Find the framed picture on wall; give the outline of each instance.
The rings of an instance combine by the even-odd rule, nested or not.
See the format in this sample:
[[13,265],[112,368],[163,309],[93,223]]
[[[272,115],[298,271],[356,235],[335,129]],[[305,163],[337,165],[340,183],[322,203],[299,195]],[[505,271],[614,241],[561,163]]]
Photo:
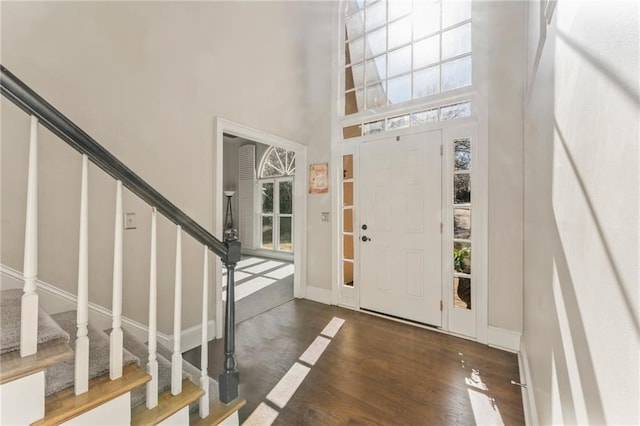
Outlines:
[[328,193],[328,163],[319,163],[315,164],[311,164],[309,171],[309,194],[319,194]]

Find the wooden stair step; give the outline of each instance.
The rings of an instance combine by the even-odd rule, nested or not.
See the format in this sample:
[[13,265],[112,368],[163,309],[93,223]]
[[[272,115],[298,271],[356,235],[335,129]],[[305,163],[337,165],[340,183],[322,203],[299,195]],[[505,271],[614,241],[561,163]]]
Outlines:
[[135,363],[125,366],[123,370],[123,376],[115,380],[110,380],[108,373],[89,381],[89,390],[81,395],[75,396],[73,386],[60,391],[46,398],[45,403],[45,417],[32,425],[57,425],[99,406],[144,384],[152,378],[141,368]]
[[132,410],[131,425],[154,425],[161,422],[190,404],[194,402],[204,395],[204,391],[187,379],[184,379],[182,383],[182,392],[177,395],[172,395],[170,389],[167,389],[158,396],[158,405],[152,409],[147,409],[144,404]]
[[190,426],[209,426],[218,425],[235,412],[241,409],[246,404],[246,400],[238,398],[227,404],[220,401],[213,401],[210,405],[210,415],[203,419],[199,417],[197,412],[191,415],[190,422]]
[[57,339],[52,341],[44,343],[38,345],[37,353],[26,357],[21,357],[19,350],[0,355],[0,384],[4,384],[23,377],[45,370],[49,367],[65,361],[73,357],[73,351],[62,339]]

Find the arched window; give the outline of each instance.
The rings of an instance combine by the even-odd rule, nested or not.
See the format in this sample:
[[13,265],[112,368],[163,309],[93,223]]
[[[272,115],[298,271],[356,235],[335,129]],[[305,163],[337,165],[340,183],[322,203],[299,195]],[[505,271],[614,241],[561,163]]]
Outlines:
[[293,176],[295,173],[295,152],[286,150],[278,147],[272,147],[265,153],[259,172],[260,178],[266,178],[284,176]]
[[[422,108],[418,107],[430,102],[430,98],[445,92],[472,86],[472,47],[471,0],[356,0],[346,2],[344,13],[344,65],[343,71],[344,91],[344,117],[389,111],[389,118],[373,121],[362,120],[356,125],[345,126],[344,137],[351,137],[461,117],[470,116],[471,105],[467,100]],[[398,115],[398,109],[403,109],[403,114]]]
[[260,222],[259,226],[261,235],[260,248],[277,251],[293,252],[293,177],[295,173],[295,152],[272,146],[264,155],[259,170]]

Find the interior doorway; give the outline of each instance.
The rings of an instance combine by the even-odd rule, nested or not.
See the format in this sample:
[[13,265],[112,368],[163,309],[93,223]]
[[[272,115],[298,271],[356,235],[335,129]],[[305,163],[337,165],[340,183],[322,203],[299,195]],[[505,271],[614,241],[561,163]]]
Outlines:
[[[221,118],[216,118],[214,125],[214,151],[216,168],[214,175],[215,203],[214,207],[216,235],[222,235],[228,200],[223,194],[230,194],[234,221],[242,246],[243,258],[236,267],[236,319],[248,318],[273,307],[294,297],[303,297],[305,271],[304,264],[304,246],[301,239],[306,223],[306,196],[304,174],[294,175],[295,166],[304,172],[307,167],[306,146]],[[216,260],[215,315],[216,337],[222,337],[224,304],[226,297],[226,271],[221,262]],[[270,164],[280,165],[281,161],[284,171],[280,176],[275,176]],[[265,187],[273,192],[263,194]],[[284,159],[278,158],[283,152]],[[262,173],[263,168],[268,172]]]

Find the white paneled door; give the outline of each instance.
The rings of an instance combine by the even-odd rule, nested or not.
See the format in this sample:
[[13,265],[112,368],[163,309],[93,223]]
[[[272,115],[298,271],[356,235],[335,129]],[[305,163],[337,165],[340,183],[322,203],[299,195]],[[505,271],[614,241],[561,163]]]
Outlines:
[[433,131],[365,142],[360,146],[360,221],[359,225],[360,247],[360,307],[366,309],[435,326],[441,326],[441,301],[442,297],[441,274],[441,213],[442,209],[441,184],[441,131]]

